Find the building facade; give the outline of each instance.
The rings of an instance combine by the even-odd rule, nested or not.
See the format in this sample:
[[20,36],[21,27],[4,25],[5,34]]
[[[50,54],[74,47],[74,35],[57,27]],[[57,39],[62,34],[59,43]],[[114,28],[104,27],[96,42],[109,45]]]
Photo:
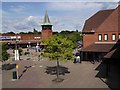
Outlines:
[[119,5],[116,9],[107,10],[103,10],[99,11],[94,15],[87,20],[86,21],[82,32],[83,34],[83,48],[81,49],[82,57],[83,60],[92,60],[90,59],[98,60],[104,58],[107,54],[111,52],[112,49],[113,51],[113,47],[117,45],[118,46],[120,45],[118,45],[120,38],[120,30],[119,26],[120,22],[119,23],[120,18],[119,20],[120,14],[119,16],[120,9],[119,11],[120,7]]
[[120,71],[119,73],[119,68],[120,62],[119,64],[120,56],[120,4],[117,8],[109,10],[102,10],[98,12],[87,20],[86,21],[83,30],[83,46],[81,50],[80,49],[81,54],[81,58],[82,60],[86,60],[91,61],[94,65],[95,61],[101,60],[102,61],[95,70],[98,70],[98,72],[96,76],[94,77],[98,77],[108,85],[111,89],[114,88],[119,88],[120,80],[119,82]]

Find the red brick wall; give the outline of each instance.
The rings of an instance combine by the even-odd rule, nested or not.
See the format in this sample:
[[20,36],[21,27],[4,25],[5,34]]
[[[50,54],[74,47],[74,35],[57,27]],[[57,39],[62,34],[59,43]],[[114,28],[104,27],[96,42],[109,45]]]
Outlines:
[[53,35],[52,30],[42,30],[42,39],[48,39],[49,38]]
[[[98,39],[98,35],[98,34],[102,34],[102,41],[99,41],[97,38],[97,42],[117,42],[118,40],[118,32],[102,32],[100,33],[96,33],[97,35],[96,35]],[[108,34],[108,40],[104,40],[104,34]],[[112,40],[112,34],[116,34],[116,40]]]
[[95,42],[96,42],[97,38],[96,34],[83,34],[83,47],[87,47],[88,46]]
[[[90,45],[95,42],[117,42],[118,40],[118,32],[98,32],[100,33],[90,34],[84,34],[83,37],[83,47],[86,47]],[[102,41],[99,41],[98,38],[98,34],[102,34]],[[112,38],[112,34],[116,34],[116,40],[113,41]],[[104,40],[104,34],[108,34],[108,40]]]
[[41,37],[41,34],[20,34],[21,38],[21,40],[35,40],[35,37]]

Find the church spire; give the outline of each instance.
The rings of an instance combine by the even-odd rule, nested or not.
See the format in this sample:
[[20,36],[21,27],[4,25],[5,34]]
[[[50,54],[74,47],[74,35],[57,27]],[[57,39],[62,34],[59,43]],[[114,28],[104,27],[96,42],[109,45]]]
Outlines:
[[50,22],[49,17],[47,11],[48,10],[46,10],[43,23],[41,24],[44,25],[52,25]]

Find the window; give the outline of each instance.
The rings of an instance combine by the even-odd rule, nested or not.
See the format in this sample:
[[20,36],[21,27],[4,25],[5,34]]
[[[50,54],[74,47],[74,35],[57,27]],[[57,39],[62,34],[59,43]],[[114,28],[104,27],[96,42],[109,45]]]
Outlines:
[[112,40],[116,40],[116,34],[112,34]]
[[119,32],[118,38],[120,41],[120,34]]
[[104,34],[104,39],[105,41],[108,40],[108,34]]
[[98,40],[101,41],[102,39],[102,34],[98,34]]

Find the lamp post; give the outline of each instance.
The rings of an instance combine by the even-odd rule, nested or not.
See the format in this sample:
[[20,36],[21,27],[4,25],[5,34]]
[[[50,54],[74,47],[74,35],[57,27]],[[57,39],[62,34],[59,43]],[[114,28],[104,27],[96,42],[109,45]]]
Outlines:
[[19,52],[17,46],[18,38],[19,37],[15,36],[15,61],[18,60],[19,60]]

